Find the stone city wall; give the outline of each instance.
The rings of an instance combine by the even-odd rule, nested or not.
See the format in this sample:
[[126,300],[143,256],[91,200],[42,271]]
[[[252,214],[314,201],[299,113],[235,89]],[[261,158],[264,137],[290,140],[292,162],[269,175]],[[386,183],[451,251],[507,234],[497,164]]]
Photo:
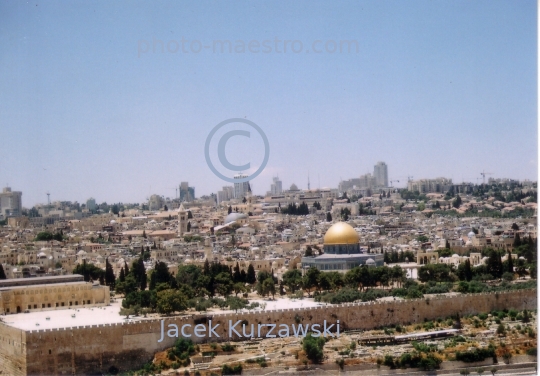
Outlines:
[[[321,306],[312,308],[290,309],[232,314],[204,314],[163,318],[166,332],[169,324],[176,324],[179,328],[185,324],[206,324],[212,319],[212,326],[219,325],[216,331],[221,338],[204,338],[190,337],[195,342],[236,340],[228,337],[229,319],[234,323],[239,320],[252,324],[265,323],[285,324],[289,326],[301,324],[323,324],[325,319],[328,325],[335,324],[339,320],[341,333],[348,329],[367,329],[394,324],[416,323],[457,314],[464,315],[503,309],[537,309],[537,290],[533,289],[497,293],[460,295],[456,296],[439,296],[434,298]],[[161,319],[150,319],[141,321],[118,324],[90,326],[48,330],[34,330],[26,332],[0,325],[0,339],[8,332],[14,333],[19,332],[20,337],[26,340],[26,364],[28,374],[77,374],[95,372],[107,372],[110,366],[115,366],[123,370],[136,368],[153,358],[154,353],[172,346],[176,338],[165,337],[162,342],[158,342],[161,336]],[[24,363],[18,371],[17,364],[21,363],[21,358],[15,350],[9,350],[1,346],[0,359],[14,374],[25,375]],[[266,334],[266,327],[261,330],[262,337]],[[241,333],[241,324],[236,328]]]
[[19,329],[10,327],[0,322],[0,374],[5,375],[26,375],[26,332]]

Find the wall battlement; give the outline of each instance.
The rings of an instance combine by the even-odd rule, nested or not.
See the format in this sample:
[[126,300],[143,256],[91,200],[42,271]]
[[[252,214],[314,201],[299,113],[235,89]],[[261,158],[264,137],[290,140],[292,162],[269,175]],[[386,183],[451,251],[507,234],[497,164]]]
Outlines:
[[[228,322],[246,321],[248,326],[267,323],[290,325],[321,324],[325,321],[330,325],[340,322],[340,332],[351,329],[364,330],[395,324],[410,324],[458,314],[464,315],[503,309],[537,309],[536,289],[529,289],[494,293],[464,294],[452,296],[437,296],[420,299],[324,305],[315,307],[248,312],[224,312],[145,319],[120,323],[97,325],[75,326],[67,328],[44,329],[24,331],[0,323],[0,364],[14,375],[37,374],[74,374],[96,372],[106,372],[113,365],[123,370],[137,368],[151,359],[155,353],[172,346],[177,338],[166,337],[160,343],[162,320],[166,331],[169,324],[183,325],[207,324],[210,319],[213,325],[220,324],[216,331],[219,337],[191,338],[196,343],[208,341],[233,341],[249,339],[235,335],[229,337]],[[266,336],[267,328],[261,325],[261,337]]]

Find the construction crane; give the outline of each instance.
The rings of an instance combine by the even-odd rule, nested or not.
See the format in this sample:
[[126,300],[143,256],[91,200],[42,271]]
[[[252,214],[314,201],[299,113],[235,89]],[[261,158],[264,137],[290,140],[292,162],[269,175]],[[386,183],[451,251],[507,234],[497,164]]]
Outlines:
[[493,175],[493,173],[487,172],[487,173],[484,171],[479,174],[483,176],[483,183],[485,186],[485,179],[486,175]]
[[390,180],[390,189],[391,187],[393,192],[393,182],[401,182],[398,180]]

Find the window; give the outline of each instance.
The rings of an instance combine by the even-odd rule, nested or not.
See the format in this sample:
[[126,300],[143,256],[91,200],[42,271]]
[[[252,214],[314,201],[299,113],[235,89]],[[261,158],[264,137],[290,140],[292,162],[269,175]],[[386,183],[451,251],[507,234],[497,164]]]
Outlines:
[[28,309],[31,309],[31,305],[28,305]]

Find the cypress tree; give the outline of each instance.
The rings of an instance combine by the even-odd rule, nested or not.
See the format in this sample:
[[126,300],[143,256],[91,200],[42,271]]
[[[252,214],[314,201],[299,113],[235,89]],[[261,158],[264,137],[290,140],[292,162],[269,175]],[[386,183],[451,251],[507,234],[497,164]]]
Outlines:
[[245,283],[246,283],[247,277],[246,271],[245,270],[241,270],[240,275],[240,282]]
[[470,261],[468,258],[465,262],[465,271],[464,269],[465,278],[467,281],[471,281],[472,279],[472,271]]
[[114,272],[112,266],[108,261],[108,258],[106,258],[105,280],[105,284],[111,288],[112,289],[114,289],[116,276],[115,278]]
[[5,272],[1,263],[0,264],[0,280],[5,279],[7,279],[5,273]]
[[87,266],[85,258],[83,261],[83,278],[85,282],[89,282],[90,278],[89,273],[87,269]]
[[119,276],[119,281],[121,282],[125,282],[125,272],[123,267],[122,266]]
[[147,286],[147,277],[144,265],[143,259],[139,257],[138,266],[139,284],[141,291],[145,290]]
[[513,262],[512,255],[510,251],[508,251],[508,272],[513,274],[514,272],[514,267]]
[[128,275],[130,271],[128,265],[126,261],[125,262],[124,269],[126,277]]
[[256,281],[256,276],[254,268],[252,264],[251,263],[248,267],[248,269],[246,277],[246,282],[250,284],[254,284]]
[[515,248],[519,247],[521,244],[521,242],[519,234],[516,234],[514,239],[513,246]]
[[240,270],[239,263],[237,262],[234,268],[233,279],[234,282],[241,282],[241,275]]
[[530,318],[527,310],[524,310],[523,315],[523,317],[522,322],[526,323],[530,322]]

